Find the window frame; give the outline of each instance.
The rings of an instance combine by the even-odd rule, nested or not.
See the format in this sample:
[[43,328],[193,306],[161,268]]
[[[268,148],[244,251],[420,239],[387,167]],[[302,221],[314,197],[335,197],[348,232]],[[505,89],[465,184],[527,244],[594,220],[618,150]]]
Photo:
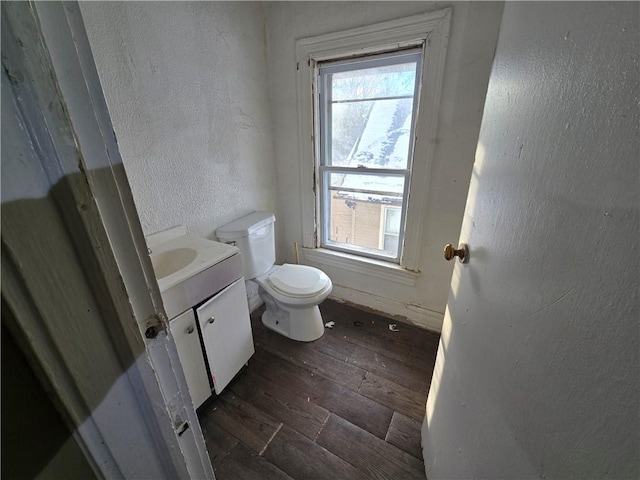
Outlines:
[[[316,93],[318,98],[315,102],[317,107],[314,137],[318,139],[319,153],[316,163],[319,180],[319,210],[319,247],[360,256],[378,259],[399,264],[402,258],[404,234],[413,160],[416,126],[420,96],[424,48],[420,47],[405,48],[354,57],[323,60],[315,64]],[[329,121],[331,115],[330,108],[332,104],[331,90],[328,84],[328,75],[356,70],[361,63],[362,68],[373,68],[401,63],[403,58],[416,62],[416,74],[413,93],[412,120],[409,135],[410,139],[407,160],[407,165],[405,169],[348,167],[333,165],[331,161],[331,129]],[[330,243],[330,215],[331,189],[327,177],[332,173],[349,173],[361,175],[377,175],[402,176],[404,180],[402,198],[399,240],[395,257],[376,253],[367,249],[358,249],[356,245],[352,248]]]
[[[425,217],[429,172],[437,142],[439,108],[443,82],[450,22],[452,9],[450,8],[339,32],[296,40],[297,115],[298,119],[298,153],[300,160],[300,197],[301,201],[299,223],[302,228],[302,261],[322,267],[331,266],[335,276],[347,271],[377,276],[404,285],[413,285],[420,274],[420,265],[424,264],[421,253]],[[315,68],[318,62],[339,57],[347,58],[411,47],[420,47],[424,49],[420,96],[413,158],[414,162],[409,189],[403,254],[399,264],[328,250],[321,247],[317,229],[319,220],[319,197],[316,193],[320,187],[317,163],[319,156],[319,144],[315,136],[315,125],[318,108],[316,90]]]

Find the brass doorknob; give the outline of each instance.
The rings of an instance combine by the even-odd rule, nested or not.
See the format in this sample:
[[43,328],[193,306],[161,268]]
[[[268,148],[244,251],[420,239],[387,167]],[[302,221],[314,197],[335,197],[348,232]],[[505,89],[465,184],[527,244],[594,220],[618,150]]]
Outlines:
[[467,263],[469,255],[468,246],[465,244],[460,244],[460,248],[456,249],[452,244],[447,244],[444,248],[444,258],[448,261],[452,260],[455,256],[459,258],[460,263]]

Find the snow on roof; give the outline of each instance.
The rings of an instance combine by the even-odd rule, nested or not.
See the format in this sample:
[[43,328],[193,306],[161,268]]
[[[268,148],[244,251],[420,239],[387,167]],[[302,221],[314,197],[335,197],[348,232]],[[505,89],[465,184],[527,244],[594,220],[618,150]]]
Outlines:
[[365,175],[353,175],[346,174],[341,187],[354,188],[361,190],[370,190],[372,193],[354,192],[336,189],[336,195],[342,198],[379,203],[396,204],[400,205],[404,188],[404,177],[385,177]]
[[[346,163],[351,167],[363,167],[364,173],[366,168],[379,168],[402,169],[407,168],[411,127],[413,101],[409,98],[380,100],[373,103],[366,122]],[[385,203],[397,203],[401,198],[404,191],[404,176],[400,176],[357,174],[338,174],[332,173],[331,182],[333,188],[338,187],[368,191],[372,193],[348,192],[336,188],[339,197]]]
[[[412,99],[402,98],[376,101],[370,111],[365,125],[356,143],[357,147],[352,151],[351,156],[348,160],[351,167],[361,165],[372,168],[384,167],[398,169],[406,168],[408,153],[408,139],[410,131]],[[407,138],[403,141],[399,141],[403,137]]]

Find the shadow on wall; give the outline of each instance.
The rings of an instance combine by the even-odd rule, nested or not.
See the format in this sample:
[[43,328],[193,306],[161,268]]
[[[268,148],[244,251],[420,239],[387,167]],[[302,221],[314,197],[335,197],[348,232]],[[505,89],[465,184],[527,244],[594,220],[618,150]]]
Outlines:
[[[151,265],[145,257],[134,207],[127,196],[128,183],[115,145],[103,140],[110,133],[96,116],[104,110],[91,110],[93,98],[81,80],[76,86],[81,95],[62,98],[59,78],[81,71],[82,61],[54,71],[48,49],[52,46],[63,57],[79,53],[64,42],[71,39],[70,16],[78,5],[49,2],[42,4],[2,4],[2,74],[1,197],[3,372],[2,408],[3,414],[2,473],[13,478],[37,475],[67,479],[86,470],[87,462],[96,474],[108,478],[175,478],[188,476],[184,454],[174,446],[176,438],[172,423],[196,418],[189,406],[183,377],[165,332],[146,342],[141,332],[160,319],[161,305],[153,295]],[[43,19],[69,35],[46,45],[40,26]],[[40,403],[45,404],[47,421],[38,428]],[[174,408],[169,412],[162,395],[166,386]],[[87,108],[75,111],[77,122],[72,125],[70,116],[78,104]],[[78,466],[78,446],[86,456],[84,464]],[[8,370],[19,364],[20,378]]]
[[[94,390],[93,399],[85,399],[88,408],[86,416],[99,415],[102,403],[107,404],[110,392],[117,389],[120,382],[129,380],[126,373],[102,369],[100,362],[101,343],[125,335],[118,322],[109,322],[110,333],[102,331],[97,319],[114,313],[111,307],[94,299],[106,285],[92,285],[78,267],[75,271],[57,270],[70,263],[89,271],[98,268],[97,262],[79,251],[89,240],[78,231],[73,240],[69,238],[62,224],[77,225],[81,221],[63,180],[54,189],[54,193],[42,199],[24,199],[2,203],[2,398],[2,447],[1,477],[10,479],[35,478],[86,479],[97,477],[73,435],[73,422],[63,414],[64,408],[46,379],[46,373],[38,374],[39,366],[33,351],[37,347],[33,337],[45,336],[49,346],[68,369],[91,377]],[[29,315],[36,319],[36,332],[23,330],[24,322],[18,321],[13,304],[25,315],[24,306],[15,301],[18,295],[28,302]],[[55,337],[46,326],[47,321],[63,324],[67,334]],[[136,363],[130,352],[120,358],[125,372]],[[9,163],[14,160],[3,147],[3,175],[11,170]],[[23,270],[24,264],[41,264],[35,279],[31,269]],[[40,293],[47,292],[34,299],[30,294],[36,283]],[[45,314],[40,311],[43,297],[48,297]],[[12,190],[5,183],[11,176],[3,176],[3,191]],[[47,369],[57,367],[48,364]],[[84,336],[85,342],[77,341]]]
[[1,444],[1,464],[0,477],[17,480],[39,478],[51,478],[87,480],[97,478],[78,445],[72,437],[72,433],[56,408],[53,401],[42,386],[31,368],[13,335],[4,324],[8,317],[12,317],[12,313],[3,300],[2,305],[3,323],[1,337],[1,413],[2,421]]
[[487,99],[461,236],[471,250],[469,264],[456,265],[422,432],[424,459],[430,478],[638,478],[640,473],[640,382],[639,289],[640,205],[637,185],[639,140],[637,107],[638,77],[632,59],[637,58],[639,4],[595,2],[578,7],[569,3],[512,2],[506,5]]
[[[140,371],[148,370],[150,361],[140,329],[133,318],[127,328],[119,321],[123,306],[117,307],[110,288],[125,288],[119,281],[97,274],[101,269],[88,232],[83,227],[82,211],[97,207],[91,202],[78,205],[72,196],[70,183],[87,181],[84,174],[63,177],[44,197],[3,201],[2,207],[2,478],[96,478],[92,465],[81,450],[79,437],[101,435],[113,446],[127,425],[138,425],[126,436],[147,439],[159,436],[148,416],[154,407],[146,394]],[[2,152],[2,184],[3,200],[17,189],[8,184],[16,179],[15,172],[30,162],[8,148],[9,140],[3,121]],[[133,468],[142,475],[147,472],[175,471],[169,460],[171,454],[156,443],[157,450],[149,455],[152,465],[146,461]],[[110,168],[90,173],[93,180],[114,175]],[[74,404],[75,417],[65,411],[69,404]],[[162,344],[167,334],[160,332],[157,341]],[[96,432],[96,422],[102,422],[102,431]],[[36,173],[23,169],[25,177]],[[130,451],[131,458],[143,453]],[[101,452],[106,463],[109,452]],[[113,426],[104,431],[105,422]],[[9,104],[2,102],[3,113]]]
[[[637,191],[631,188],[638,169],[635,155],[637,140],[629,140],[627,154],[607,156],[626,166],[613,173],[600,156],[562,155],[563,149],[572,150],[574,138],[548,144],[560,154],[524,153],[521,164],[499,150],[510,148],[501,136],[493,141],[485,163],[482,145],[478,149],[461,238],[470,243],[470,262],[463,265],[456,262],[422,432],[422,442],[428,475],[438,477],[524,478],[545,476],[597,478],[638,478],[638,406],[640,385],[637,368],[639,357],[637,274],[640,260],[630,252],[637,251],[640,222]],[[572,162],[587,167],[590,176],[554,175],[551,189],[548,178],[554,163],[573,173]],[[626,255],[612,257],[610,253],[620,238],[632,238]],[[604,178],[618,192],[614,197],[601,184]],[[630,139],[630,123],[624,123],[619,134]],[[484,114],[492,119],[491,108]]]

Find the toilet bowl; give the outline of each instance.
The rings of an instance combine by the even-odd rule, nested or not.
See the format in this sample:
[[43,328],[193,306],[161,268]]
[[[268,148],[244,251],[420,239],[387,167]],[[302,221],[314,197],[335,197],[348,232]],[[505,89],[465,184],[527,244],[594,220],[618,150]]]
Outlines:
[[284,264],[283,266],[274,266],[267,273],[255,278],[259,286],[259,294],[266,305],[266,309],[262,316],[262,322],[266,327],[295,340],[304,341],[312,341],[321,337],[324,333],[324,326],[318,305],[328,297],[332,290],[332,283],[328,276],[318,269],[308,266]]
[[216,236],[223,242],[235,244],[240,250],[242,257],[244,278],[250,280],[254,280],[259,286],[259,296],[265,302],[266,308],[262,316],[262,323],[268,328],[294,340],[303,341],[313,341],[324,335],[324,326],[318,305],[328,297],[332,290],[332,282],[326,274],[317,268],[303,265],[285,264],[281,266],[275,265],[274,214],[267,212],[254,212],[217,229]]

